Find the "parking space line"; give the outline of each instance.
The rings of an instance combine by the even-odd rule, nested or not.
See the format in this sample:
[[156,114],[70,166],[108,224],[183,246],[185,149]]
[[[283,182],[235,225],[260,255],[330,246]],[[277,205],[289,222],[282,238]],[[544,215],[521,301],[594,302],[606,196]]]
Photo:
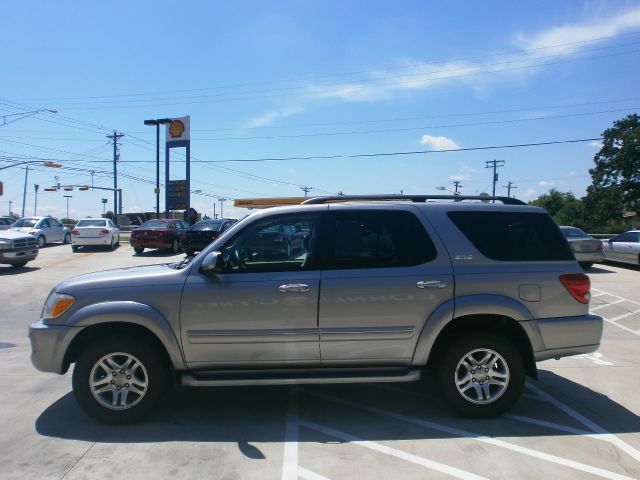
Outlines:
[[622,319],[626,318],[632,315],[640,313],[640,309],[638,309],[633,311],[632,311],[616,317],[608,319],[611,322],[615,322]]
[[[416,425],[450,434],[451,435],[475,440],[543,460],[604,478],[615,480],[632,480],[630,477],[607,470],[529,448],[521,446],[476,433],[398,413],[360,404],[330,395],[304,390],[309,395],[361,409]],[[592,422],[591,423],[597,428],[603,429]],[[629,446],[620,440],[623,445]],[[574,411],[577,416],[581,415]],[[585,421],[590,422],[585,417]]]
[[598,434],[600,439],[604,439],[626,453],[640,463],[640,451],[625,442],[609,432],[602,427],[570,407],[566,404],[530,382],[527,382],[527,387],[564,412],[589,429],[594,433]]
[[[600,295],[607,295],[612,297],[617,298],[623,301],[626,301],[633,304],[640,305],[640,302],[628,299],[629,298],[622,297],[618,295],[613,294],[597,289],[593,289],[600,292]],[[617,302],[615,303],[619,303],[621,302]]]
[[306,480],[329,480],[328,478],[311,471],[308,470],[300,466],[298,466],[298,476]]
[[338,439],[404,460],[458,478],[466,480],[488,480],[487,477],[480,476],[451,466],[409,453],[381,444],[371,441],[365,440],[359,437],[343,432],[306,420],[300,420],[300,425]]
[[592,307],[591,310],[592,312],[603,308],[621,303],[622,303],[628,300],[621,298],[613,302],[609,302]]
[[619,328],[629,332],[635,335],[640,336],[640,331],[634,330],[630,328],[620,324],[605,317],[602,317],[604,321]]
[[298,463],[299,418],[298,403],[298,388],[295,386],[289,386],[289,398],[286,421],[283,459],[282,476],[282,480],[297,480],[299,472]]
[[518,421],[537,425],[545,427],[556,430],[583,436],[588,436],[594,438],[598,438],[596,434],[586,430],[579,429],[565,425],[547,421],[531,417],[524,416],[515,414],[506,413],[501,416],[508,418]]

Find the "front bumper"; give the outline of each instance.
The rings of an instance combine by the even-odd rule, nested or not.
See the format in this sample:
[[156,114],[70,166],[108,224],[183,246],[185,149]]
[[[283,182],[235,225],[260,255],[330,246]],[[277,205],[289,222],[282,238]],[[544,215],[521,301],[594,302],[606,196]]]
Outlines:
[[541,349],[534,351],[534,357],[537,362],[549,359],[593,352],[599,348],[603,330],[603,319],[596,315],[585,315],[581,316],[540,319],[534,321],[540,333],[542,342]]
[[33,260],[37,257],[38,253],[38,247],[30,247],[28,248],[24,248],[8,250],[0,250],[0,263],[7,264],[20,264],[24,262]]
[[65,354],[72,340],[83,329],[79,327],[72,327],[61,325],[45,325],[42,320],[29,325],[29,337],[31,344],[31,361],[35,368],[41,371],[46,372],[62,374],[66,373],[69,365],[65,361]]

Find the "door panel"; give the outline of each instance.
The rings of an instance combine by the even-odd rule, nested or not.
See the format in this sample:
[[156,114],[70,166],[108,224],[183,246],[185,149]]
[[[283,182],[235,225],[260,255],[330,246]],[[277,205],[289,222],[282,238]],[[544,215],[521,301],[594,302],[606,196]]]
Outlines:
[[[190,366],[251,365],[301,363],[318,366],[320,362],[317,308],[320,272],[283,272],[278,273],[257,273],[223,274],[208,276],[197,273],[190,275],[183,293],[181,309],[181,336],[186,359]],[[303,284],[308,286],[308,292],[280,292],[279,287],[291,284]]]

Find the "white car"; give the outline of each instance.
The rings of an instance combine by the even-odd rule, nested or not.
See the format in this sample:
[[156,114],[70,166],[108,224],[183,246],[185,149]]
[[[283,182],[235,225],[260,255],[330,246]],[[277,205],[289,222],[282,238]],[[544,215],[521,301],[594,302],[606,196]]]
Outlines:
[[56,219],[51,217],[37,217],[25,217],[18,220],[9,228],[12,230],[30,234],[36,238],[37,243],[40,248],[44,247],[48,243],[55,242],[59,242],[67,244],[71,242],[71,234],[70,229],[66,227]]
[[105,246],[113,250],[119,243],[119,230],[110,219],[100,218],[86,218],[79,221],[71,232],[72,251],[77,252],[80,246]]

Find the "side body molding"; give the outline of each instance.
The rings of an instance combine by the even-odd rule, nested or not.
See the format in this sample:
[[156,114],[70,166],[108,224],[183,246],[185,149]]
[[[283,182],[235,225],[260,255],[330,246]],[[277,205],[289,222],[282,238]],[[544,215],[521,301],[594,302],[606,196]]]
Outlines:
[[74,312],[66,323],[67,326],[85,328],[90,326],[107,323],[127,323],[139,325],[146,328],[156,336],[164,347],[175,369],[180,370],[186,369],[186,365],[183,357],[182,350],[174,332],[166,318],[160,312],[148,305],[132,301],[115,301],[88,305]]
[[531,342],[534,351],[543,348],[542,337],[535,323],[531,314],[522,304],[511,298],[500,295],[469,295],[446,301],[437,307],[432,313],[426,322],[419,337],[411,365],[421,366],[425,365],[436,339],[445,327],[456,318],[471,315],[493,315],[509,317],[517,321],[527,334]]

